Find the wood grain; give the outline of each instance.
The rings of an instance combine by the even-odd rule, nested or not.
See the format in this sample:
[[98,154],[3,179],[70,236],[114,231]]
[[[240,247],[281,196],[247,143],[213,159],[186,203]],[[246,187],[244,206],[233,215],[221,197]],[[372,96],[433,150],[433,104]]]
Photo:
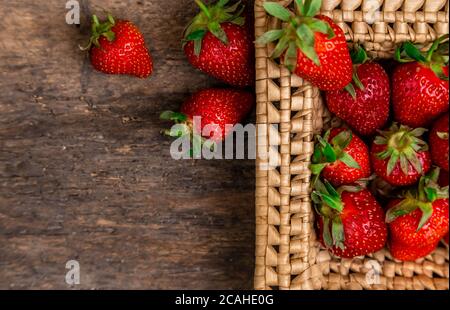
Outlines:
[[[188,64],[180,47],[180,35],[185,25],[197,9],[192,0],[150,1],[98,0],[80,1],[82,9],[82,27],[70,26],[65,23],[65,1],[0,0],[0,157],[0,289],[228,289],[251,288],[254,262],[254,160],[220,161],[173,161],[169,154],[170,141],[158,133],[164,125],[158,119],[159,111],[176,108],[190,93],[219,83],[197,71]],[[76,48],[88,38],[87,16],[103,9],[110,11],[116,16],[133,21],[140,26],[155,60],[155,73],[150,79],[142,80],[121,76],[107,76],[92,70],[85,55]],[[79,260],[81,267],[81,284],[72,288],[65,283],[65,263],[71,259]]]

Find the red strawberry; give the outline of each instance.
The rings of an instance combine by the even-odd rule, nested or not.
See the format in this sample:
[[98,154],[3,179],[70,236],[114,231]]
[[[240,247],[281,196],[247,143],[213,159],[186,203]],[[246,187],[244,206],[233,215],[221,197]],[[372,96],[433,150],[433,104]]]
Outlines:
[[[186,124],[185,131],[181,132],[175,132],[167,131],[166,133],[171,136],[178,136],[188,134],[193,130],[195,134],[200,135],[215,141],[219,141],[225,139],[229,132],[230,128],[226,128],[226,124],[233,126],[242,121],[245,116],[249,113],[254,103],[254,99],[251,93],[239,90],[225,89],[216,89],[212,88],[199,91],[193,95],[181,106],[180,113],[166,111],[161,114],[161,119],[166,120],[171,120],[180,123]],[[195,117],[202,118],[196,123]],[[208,130],[207,124],[210,130]]]
[[401,125],[400,127],[395,123],[386,131],[380,131],[381,135],[376,137],[372,145],[371,152],[371,157],[372,167],[375,173],[387,182],[395,186],[404,186],[411,185],[418,181],[420,177],[428,172],[431,166],[431,161],[430,154],[428,150],[428,145],[420,138],[426,130],[422,128],[417,128],[413,130],[406,126]]
[[[448,35],[438,39],[429,51],[426,56],[422,55],[416,47],[407,41],[396,54],[399,61],[407,61],[400,58],[403,50],[415,61],[401,64],[394,71],[392,77],[392,97],[395,120],[403,124],[413,127],[418,127],[427,126],[435,118],[442,113],[448,110],[449,104],[449,96],[448,65],[444,64],[448,61],[448,43],[440,44],[448,37]],[[447,44],[447,59],[438,53],[445,48]]]
[[275,2],[264,2],[264,8],[268,13],[285,22],[287,26],[282,29],[269,31],[259,38],[256,43],[263,44],[278,40],[278,43],[270,57],[277,58],[283,55],[283,63],[292,71],[299,76],[309,81],[322,90],[341,90],[352,81],[352,64],[344,33],[341,28],[328,17],[321,15],[317,15],[321,6],[321,0],[311,0],[304,3],[297,1],[297,15],[293,16],[289,11],[280,4]]
[[99,22],[98,17],[93,15],[92,35],[87,49],[90,49],[90,57],[92,65],[97,70],[109,74],[124,74],[136,76],[140,78],[145,78],[151,75],[153,68],[152,58],[148,50],[145,45],[144,38],[137,27],[129,21],[121,20],[115,21],[111,15],[108,15],[108,20],[102,23]]
[[444,236],[443,240],[448,247],[449,244],[449,233],[448,233]]
[[351,184],[362,178],[368,178],[371,174],[368,148],[360,138],[347,129],[343,128],[334,128],[330,131],[327,131],[322,139],[319,135],[315,148],[312,160],[311,170],[314,174],[318,175],[322,172],[323,177],[335,186],[347,184]]
[[409,249],[410,256],[407,260],[413,260],[428,254],[427,250],[434,246],[448,233],[449,225],[449,211],[448,188],[441,188],[437,184],[439,169],[435,169],[430,175],[421,177],[417,190],[407,192],[403,199],[394,199],[388,205],[388,210],[386,216],[386,222],[389,223],[390,239],[390,248],[395,250],[391,254],[398,259],[405,259],[404,247]]
[[437,120],[433,126],[429,138],[430,150],[433,161],[436,165],[448,172],[449,170],[449,115],[450,114],[446,113]]
[[254,84],[254,46],[251,32],[249,31],[249,27],[244,27],[245,19],[242,14],[244,8],[238,3],[232,6],[225,6],[230,1],[224,0],[220,0],[214,5],[207,6],[200,0],[194,1],[200,6],[201,12],[192,21],[187,28],[184,35],[184,50],[188,60],[193,66],[208,74],[229,84],[240,87],[248,86]]
[[389,248],[391,255],[396,259],[403,261],[414,261],[418,259],[426,256],[430,254],[435,250],[439,243],[424,244],[426,245],[413,247],[394,242],[390,242]]
[[382,249],[385,245],[387,237],[387,229],[384,220],[384,214],[383,210],[372,194],[366,189],[361,189],[351,188],[347,186],[336,191],[327,181],[325,185],[318,181],[312,196],[319,214],[318,224],[320,239],[330,252],[338,257],[351,258],[357,256],[366,255]]
[[[362,63],[356,65],[353,84],[349,84],[345,90],[339,90],[326,92],[326,101],[329,110],[347,123],[357,132],[362,135],[371,135],[375,133],[377,129],[381,129],[385,124],[389,116],[390,96],[390,88],[388,75],[383,68],[378,63],[372,62],[365,62],[367,56],[362,48],[359,52],[354,54],[353,63]],[[358,54],[360,59],[355,59]]]

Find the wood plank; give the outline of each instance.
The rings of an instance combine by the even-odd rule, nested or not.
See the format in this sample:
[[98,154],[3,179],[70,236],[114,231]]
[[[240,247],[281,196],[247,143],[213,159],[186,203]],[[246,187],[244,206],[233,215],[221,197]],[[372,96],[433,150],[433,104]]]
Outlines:
[[[52,0],[39,2],[15,0],[0,0],[0,152],[0,289],[16,288],[35,289],[71,289],[64,281],[66,260],[75,259],[81,263],[81,285],[74,287],[82,289],[228,289],[251,288],[254,258],[254,162],[250,160],[218,161],[173,161],[169,154],[170,141],[158,134],[164,124],[158,120],[159,111],[176,108],[189,94],[200,89],[221,84],[197,71],[188,64],[180,47],[180,33],[197,8],[191,0],[163,1],[125,1],[103,0],[80,1],[83,10],[81,27],[65,25],[65,1]],[[87,16],[93,12],[101,12],[102,7],[117,16],[132,20],[140,26],[155,59],[155,72],[151,79],[143,80],[121,76],[107,76],[92,70],[87,59],[76,47],[86,40],[88,32]]]

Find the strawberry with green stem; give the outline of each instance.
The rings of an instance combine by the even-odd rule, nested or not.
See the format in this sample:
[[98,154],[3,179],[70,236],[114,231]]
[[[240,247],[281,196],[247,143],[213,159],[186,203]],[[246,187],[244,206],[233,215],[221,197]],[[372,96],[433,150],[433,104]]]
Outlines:
[[315,189],[312,194],[312,198],[315,204],[316,210],[319,216],[317,223],[319,230],[319,238],[323,245],[335,256],[346,258],[370,254],[382,249],[385,245],[387,237],[387,229],[384,219],[384,213],[382,208],[373,195],[368,190],[353,186],[344,186],[335,190],[331,184],[326,181],[323,184],[319,179],[315,185]]
[[201,11],[190,23],[185,30],[183,42],[183,48],[188,60],[193,66],[206,73],[233,86],[243,87],[252,85],[254,81],[254,46],[252,42],[252,35],[248,27],[245,26],[244,7],[240,1],[228,6],[229,0],[220,0],[214,4],[206,5],[200,0],[195,0]]
[[380,135],[375,138],[371,148],[371,160],[373,171],[380,177],[390,184],[396,186],[405,186],[415,184],[420,178],[420,177],[428,172],[431,166],[431,157],[429,152],[427,143],[421,138],[427,129],[420,128],[412,129],[406,126],[393,123],[391,127],[385,131],[379,131]]
[[153,68],[153,63],[152,58],[145,44],[144,38],[140,31],[132,22],[124,20],[115,20],[109,13],[105,22],[100,22],[97,16],[93,14],[92,21],[92,34],[88,46],[81,49],[89,50],[91,63],[96,70],[109,74],[123,74],[132,75],[141,78],[147,78],[152,74]]
[[449,105],[448,54],[448,35],[444,35],[436,40],[430,48],[424,55],[417,47],[410,42],[406,42],[396,51],[395,58],[400,64],[395,69],[392,75],[392,100],[395,120],[405,125],[413,127],[420,127],[429,125],[434,119],[442,113],[448,110]]
[[323,137],[317,136],[317,140],[312,158],[311,171],[317,178],[320,174],[335,186],[339,186],[345,184],[351,184],[363,178],[368,178],[371,174],[368,148],[363,141],[349,130],[344,128],[333,128],[325,133]]
[[[224,140],[231,132],[233,126],[242,121],[251,110],[254,104],[254,98],[252,93],[241,90],[212,88],[199,91],[193,95],[181,105],[180,112],[165,111],[159,116],[163,120],[167,120],[175,122],[178,125],[169,130],[165,130],[164,134],[177,138],[185,136],[194,140],[193,146],[198,148],[205,144],[213,147],[214,143]],[[199,149],[195,149],[194,152],[198,154]],[[195,117],[200,117],[197,123]]]
[[385,125],[389,117],[390,101],[390,85],[389,78],[382,66],[377,63],[372,61],[368,61],[368,56],[363,48],[357,47],[351,53],[354,66],[353,81],[345,87],[345,90],[326,91],[326,100],[328,108],[331,112],[346,122],[353,130],[362,135],[370,135],[374,134]]
[[394,199],[388,205],[388,210],[386,214],[386,221],[388,224],[390,235],[390,240],[389,244],[391,252],[395,259],[404,260],[415,260],[427,255],[434,250],[440,240],[448,233],[449,225],[449,215],[448,186],[444,187],[440,187],[437,183],[439,175],[439,168],[435,168],[429,175],[421,177],[417,189],[412,189],[406,192],[402,199]]
[[322,1],[318,0],[296,0],[296,16],[279,3],[266,1],[263,5],[265,10],[271,15],[286,23],[283,29],[270,30],[256,40],[256,44],[266,44],[274,41],[278,41],[276,46],[271,55],[272,59],[282,57],[282,63],[291,71],[323,90],[337,90],[342,89],[352,81],[352,64],[344,33],[341,28],[326,16],[318,15]]

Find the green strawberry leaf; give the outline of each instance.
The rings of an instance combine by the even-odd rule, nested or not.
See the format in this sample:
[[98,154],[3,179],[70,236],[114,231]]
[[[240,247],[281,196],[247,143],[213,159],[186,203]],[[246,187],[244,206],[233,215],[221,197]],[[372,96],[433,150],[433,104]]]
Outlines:
[[399,157],[400,159],[400,164],[402,172],[406,175],[408,174],[408,168],[409,166],[407,158],[405,154],[403,153],[401,153]]
[[353,64],[361,64],[365,63],[368,59],[368,57],[366,51],[361,46],[357,45],[351,52],[351,57]]
[[[230,1],[228,0],[219,0],[217,4],[217,6],[222,7],[223,7]],[[235,4],[240,4],[240,1],[237,3]],[[233,11],[236,9],[232,10]]]
[[391,223],[396,219],[401,216],[408,214],[415,210],[417,208],[417,204],[416,204],[414,199],[406,198],[393,207],[389,209],[386,213],[386,220],[385,218],[386,223]]
[[437,189],[435,188],[429,187],[425,187],[424,190],[428,201],[431,202],[435,201],[436,200],[438,196]]
[[339,146],[343,151],[349,145],[352,140],[353,137],[351,131],[349,130],[344,130],[335,136],[331,141],[334,146]]
[[322,153],[324,156],[326,160],[326,162],[331,163],[335,162],[337,160],[337,156],[335,151],[331,145],[327,142],[325,146],[322,151]]
[[422,203],[424,204],[419,204],[419,208],[420,208],[422,212],[422,216],[419,223],[416,231],[418,231],[427,223],[429,219],[432,215],[433,211],[433,207],[432,207],[431,203]]
[[391,155],[387,165],[387,175],[390,175],[395,167],[398,161],[399,157],[399,155],[398,151],[394,150]]
[[320,198],[320,193],[330,194],[329,193],[327,189],[321,180],[317,180],[316,184],[315,182],[315,187],[317,195],[319,195]]
[[325,181],[324,185],[331,197],[335,199],[336,201],[340,201],[340,195],[328,181]]
[[422,165],[417,156],[417,153],[413,152],[407,152],[405,154],[409,162],[419,174],[422,174]]
[[284,64],[291,72],[295,70],[297,59],[297,48],[295,44],[295,42],[290,42],[287,50],[285,54],[284,60]]
[[187,116],[185,114],[178,112],[169,111],[165,111],[160,114],[160,119],[163,120],[168,120],[181,123],[181,122],[185,122],[187,120]]
[[321,171],[327,166],[327,163],[322,163],[320,164],[312,164],[310,165],[311,173],[315,175],[320,175]]
[[286,36],[283,36],[278,42],[278,43],[272,53],[271,57],[273,58],[277,58],[281,56],[281,55],[288,47],[290,39]]
[[202,45],[202,41],[204,40],[200,39],[196,39],[198,40],[194,40],[194,54],[198,57],[200,56]]
[[208,23],[208,30],[216,37],[222,42],[226,45],[228,44],[228,40],[227,36],[225,32],[220,25],[220,23],[216,21],[215,21]]
[[358,75],[355,70],[355,73],[352,75],[352,79],[354,83],[360,90],[364,90],[365,88],[360,79]]
[[296,30],[297,35],[304,44],[314,47],[315,37],[314,32],[305,24],[301,24],[297,29],[297,32]]
[[326,194],[320,193],[318,193],[323,203],[330,207],[331,208],[340,212],[341,212],[343,208],[341,203],[337,201],[330,196]]
[[426,128],[416,128],[411,131],[410,132],[411,135],[415,137],[421,137],[424,133],[428,131]]
[[380,136],[376,136],[375,140],[374,138],[374,143],[378,145],[386,145],[387,143],[387,139],[384,137]]
[[283,36],[284,32],[285,31],[280,29],[278,30],[271,30],[265,33],[256,40],[255,43],[260,44],[267,44],[267,43],[275,41],[279,39]]
[[403,48],[406,54],[407,55],[411,58],[417,61],[422,62],[426,62],[426,59],[415,45],[408,41],[403,43]]
[[189,34],[186,38],[185,40],[188,41],[193,41],[201,39],[205,36],[206,32],[207,31],[203,29],[199,29],[199,30],[194,31]]
[[[431,62],[434,52],[438,50],[440,46],[445,45],[443,46],[447,45],[447,49],[449,44],[442,44],[443,41],[448,40],[449,36],[448,34],[447,34],[440,37],[436,40],[434,41],[432,45],[427,52],[426,59],[427,62]],[[446,54],[448,55],[448,51]]]
[[304,5],[304,16],[307,16],[312,17],[318,14],[322,4],[322,1],[320,0],[305,0]]
[[330,26],[324,21],[317,19],[312,19],[310,23],[308,25],[311,30],[315,32],[319,32],[324,34],[328,34]]
[[332,247],[333,245],[333,240],[332,236],[330,232],[330,221],[328,217],[322,217],[323,221],[323,238],[324,242],[327,247]]
[[448,81],[449,79],[449,77],[445,74],[444,69],[442,64],[438,63],[432,63],[430,66],[430,67],[437,77],[438,77],[442,80]]
[[344,89],[349,93],[354,100],[356,100],[356,92],[354,87],[352,83],[349,83]]
[[297,10],[298,14],[298,15],[303,16],[305,16],[305,12],[304,7],[303,0],[295,0]]
[[263,6],[267,13],[283,21],[288,22],[291,17],[291,13],[284,7],[280,4],[275,2],[264,2]]
[[297,46],[307,58],[309,58],[316,66],[320,66],[320,61],[315,49],[314,50],[314,46],[309,45],[304,42],[305,41],[297,40],[297,43],[296,41]]
[[351,168],[357,169],[361,169],[360,165],[356,162],[354,158],[346,152],[342,152],[340,158],[339,156],[339,160],[345,164],[347,166]]
[[344,244],[345,239],[344,228],[343,224],[340,218],[341,217],[335,217],[332,222],[332,233],[333,243],[342,250],[344,250],[345,249]]

